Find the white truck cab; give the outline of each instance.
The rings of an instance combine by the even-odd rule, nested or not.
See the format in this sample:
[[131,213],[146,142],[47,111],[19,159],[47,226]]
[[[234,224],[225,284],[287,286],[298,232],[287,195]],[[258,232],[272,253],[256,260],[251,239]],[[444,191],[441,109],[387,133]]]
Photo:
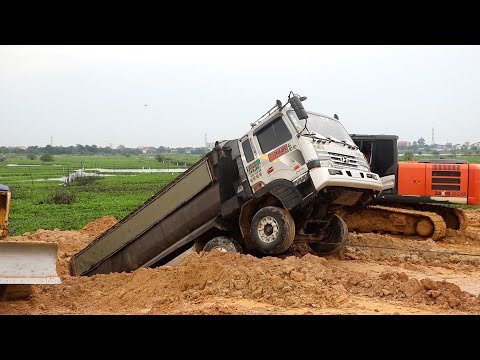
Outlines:
[[[308,117],[300,119],[295,110],[289,106],[282,106],[253,123],[251,129],[239,141],[240,149],[247,176],[253,192],[257,192],[272,181],[283,179],[298,185],[310,178],[316,191],[319,192],[326,187],[333,186],[370,189],[378,192],[382,191],[382,185],[377,174],[371,172],[368,164],[363,154],[355,144],[339,120],[328,116],[312,112],[304,112]],[[357,199],[351,199],[352,203]]]

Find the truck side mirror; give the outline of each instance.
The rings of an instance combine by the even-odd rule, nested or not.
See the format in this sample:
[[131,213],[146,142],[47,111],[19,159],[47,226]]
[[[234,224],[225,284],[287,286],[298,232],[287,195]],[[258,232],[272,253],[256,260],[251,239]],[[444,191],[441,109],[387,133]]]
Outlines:
[[297,95],[293,95],[295,96],[290,97],[289,101],[293,108],[299,120],[300,119],[301,120],[309,118],[308,117],[308,115],[301,102],[301,100]]

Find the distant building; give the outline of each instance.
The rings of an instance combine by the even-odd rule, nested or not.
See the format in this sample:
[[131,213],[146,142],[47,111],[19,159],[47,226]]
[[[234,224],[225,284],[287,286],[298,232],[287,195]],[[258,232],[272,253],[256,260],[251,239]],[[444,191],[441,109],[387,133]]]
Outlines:
[[410,141],[406,141],[400,140],[398,142],[398,146],[401,147],[409,147],[411,146],[411,142]]
[[156,148],[152,146],[141,146],[139,147],[138,147],[141,151],[142,149],[142,153],[152,153],[156,152],[157,148]]

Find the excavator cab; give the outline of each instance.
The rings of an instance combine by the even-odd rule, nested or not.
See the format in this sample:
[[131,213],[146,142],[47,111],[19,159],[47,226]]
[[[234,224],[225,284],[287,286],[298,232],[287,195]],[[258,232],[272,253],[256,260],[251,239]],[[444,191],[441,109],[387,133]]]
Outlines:
[[364,155],[371,168],[371,171],[378,174],[382,181],[382,194],[391,193],[396,193],[397,189],[395,180],[397,176],[398,166],[398,148],[397,146],[398,136],[394,135],[365,135],[351,134],[349,135]]

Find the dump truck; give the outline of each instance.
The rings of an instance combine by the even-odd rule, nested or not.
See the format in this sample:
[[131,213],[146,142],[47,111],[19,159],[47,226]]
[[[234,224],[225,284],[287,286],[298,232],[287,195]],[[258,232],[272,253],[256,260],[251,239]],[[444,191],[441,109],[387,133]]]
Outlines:
[[398,162],[398,150],[397,146],[398,136],[394,135],[373,135],[351,134],[352,139],[364,154],[366,160],[370,165],[372,170],[379,175],[382,182],[382,191],[369,206],[358,209],[352,208],[340,209],[338,213],[346,222],[350,231],[387,233],[418,236],[435,240],[440,240],[446,235],[447,229],[462,230],[467,227],[467,219],[463,210],[450,205],[480,205],[480,164],[469,164],[466,160],[450,159],[438,159],[402,162]]
[[381,192],[382,186],[379,176],[371,171],[362,154],[336,116],[332,117],[305,110],[302,103],[306,98],[290,92],[284,105],[279,99],[274,106],[251,125],[251,129],[240,138],[215,142],[215,147],[191,167],[72,257],[69,266],[72,275],[89,275],[132,271],[141,267],[156,267],[166,263],[193,246],[198,252],[218,249],[223,251],[244,252],[260,256],[284,254],[294,242],[306,242],[317,254],[329,254],[340,250],[345,243],[348,233],[346,224],[334,211],[355,205],[366,206]]
[[57,284],[61,283],[61,279],[57,275],[56,265],[57,259],[57,245],[53,243],[37,242],[33,241],[27,242],[8,241],[8,228],[11,200],[11,192],[9,187],[0,184],[0,300],[13,300],[27,297],[30,293],[30,285],[35,284]]

